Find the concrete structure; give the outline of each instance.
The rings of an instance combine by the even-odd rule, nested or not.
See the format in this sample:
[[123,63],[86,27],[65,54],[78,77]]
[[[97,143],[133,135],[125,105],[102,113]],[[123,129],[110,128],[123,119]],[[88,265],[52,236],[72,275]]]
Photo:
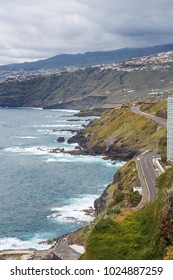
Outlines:
[[173,94],[168,97],[167,119],[167,161],[169,162],[173,162]]

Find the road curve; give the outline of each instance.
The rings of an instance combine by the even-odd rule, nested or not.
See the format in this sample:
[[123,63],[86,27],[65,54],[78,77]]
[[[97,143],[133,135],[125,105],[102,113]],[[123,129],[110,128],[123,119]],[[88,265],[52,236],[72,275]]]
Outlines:
[[156,187],[156,183],[157,173],[155,167],[153,163],[153,158],[156,154],[153,152],[148,152],[145,154],[141,155],[137,157],[136,162],[137,167],[141,184],[142,190],[142,199],[140,203],[137,208],[141,208],[147,203],[154,201],[156,197],[157,192]]
[[[137,207],[137,208],[141,208],[147,203],[154,201],[156,197],[157,192],[156,187],[156,178],[158,177],[158,173],[156,171],[156,166],[154,166],[152,158],[156,156],[155,152],[151,151],[151,152],[144,153],[138,156],[136,160],[136,165],[137,167],[140,180],[142,189],[142,199],[140,203]],[[140,111],[140,106],[135,106],[134,104],[131,108],[132,112],[145,117],[152,120],[156,122],[160,125],[166,127],[167,127],[167,120],[162,118],[156,117],[147,113]]]
[[140,111],[140,106],[132,106],[131,109],[131,111],[142,116],[148,117],[147,118],[152,120],[158,123],[159,125],[164,126],[166,127],[167,125],[167,120],[159,117],[156,117],[147,113]]

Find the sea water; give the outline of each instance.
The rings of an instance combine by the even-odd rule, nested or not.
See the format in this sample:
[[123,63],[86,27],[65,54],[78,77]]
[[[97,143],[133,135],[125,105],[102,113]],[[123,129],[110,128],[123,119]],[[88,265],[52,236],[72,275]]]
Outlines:
[[[77,229],[89,223],[93,218],[83,210],[93,207],[94,200],[99,197],[109,182],[111,182],[116,171],[123,163],[118,161],[114,166],[111,161],[106,161],[101,157],[73,155],[61,153],[50,153],[51,149],[58,148],[66,150],[74,150],[77,144],[68,144],[67,141],[74,133],[90,122],[95,117],[85,117],[81,118],[74,116],[75,111],[71,110],[49,110],[22,108],[11,109],[9,108],[0,108],[0,250],[7,249],[18,249],[29,248],[44,249],[50,247],[42,241],[59,236]],[[60,143],[56,142],[58,137],[64,137],[66,142]]]

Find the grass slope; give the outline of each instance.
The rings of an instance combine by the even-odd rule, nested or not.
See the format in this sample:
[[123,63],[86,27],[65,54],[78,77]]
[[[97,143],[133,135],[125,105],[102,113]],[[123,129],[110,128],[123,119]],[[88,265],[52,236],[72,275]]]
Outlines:
[[172,259],[173,253],[173,247],[169,245],[165,239],[160,235],[160,224],[162,212],[164,210],[166,198],[166,189],[170,189],[172,187],[173,173],[173,168],[170,168],[157,179],[158,196],[155,202],[147,205],[142,209],[133,212],[124,219],[120,221],[116,221],[112,218],[101,218],[95,224],[87,240],[86,249],[86,253],[80,259],[87,259],[91,260],[100,259],[114,260],[118,259],[127,260],[133,259],[134,260],[146,259],[150,260],[165,259]]
[[[158,196],[154,203],[150,203],[142,209],[138,210],[132,209],[126,212],[126,217],[122,219],[123,207],[127,207],[129,192],[130,194],[134,182],[138,184],[138,176],[135,165],[134,158],[125,164],[115,175],[113,183],[106,189],[108,195],[108,199],[106,207],[99,215],[92,227],[92,229],[86,242],[86,253],[80,258],[91,260],[99,259],[102,260],[107,259],[113,260],[120,259],[125,260],[134,259],[171,259],[173,254],[173,248],[160,233],[160,228],[162,213],[165,208],[166,198],[166,189],[172,188],[173,172],[173,168],[169,169],[157,179]],[[100,145],[106,148],[112,143],[120,146],[122,145],[127,147],[140,149],[153,148],[158,151],[162,151],[162,156],[165,156],[166,144],[166,129],[159,126],[154,122],[144,117],[134,114],[127,107],[106,112],[101,118],[96,120],[90,125],[84,131],[88,138],[90,146],[96,146]],[[118,214],[117,207],[119,208],[122,213]],[[155,105],[156,111],[159,105]]]
[[167,100],[162,100],[164,101],[159,101],[155,103],[151,104],[142,104],[140,107],[141,110],[155,116],[166,118],[167,116]]
[[116,109],[106,112],[101,118],[96,120],[84,130],[83,134],[88,136],[88,146],[99,146],[108,149],[110,145],[118,147],[124,147],[127,149],[132,149],[143,150],[147,148],[152,148],[159,149],[159,143],[161,139],[165,137],[166,133],[166,129],[158,126],[155,122],[148,119],[142,116],[132,113],[129,108],[119,108],[121,109]]

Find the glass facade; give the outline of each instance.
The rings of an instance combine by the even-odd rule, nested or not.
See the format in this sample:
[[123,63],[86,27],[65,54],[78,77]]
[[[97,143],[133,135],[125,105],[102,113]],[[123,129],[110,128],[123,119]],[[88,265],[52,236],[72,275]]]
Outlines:
[[168,97],[167,119],[167,161],[173,162],[173,96],[169,96],[171,97]]

